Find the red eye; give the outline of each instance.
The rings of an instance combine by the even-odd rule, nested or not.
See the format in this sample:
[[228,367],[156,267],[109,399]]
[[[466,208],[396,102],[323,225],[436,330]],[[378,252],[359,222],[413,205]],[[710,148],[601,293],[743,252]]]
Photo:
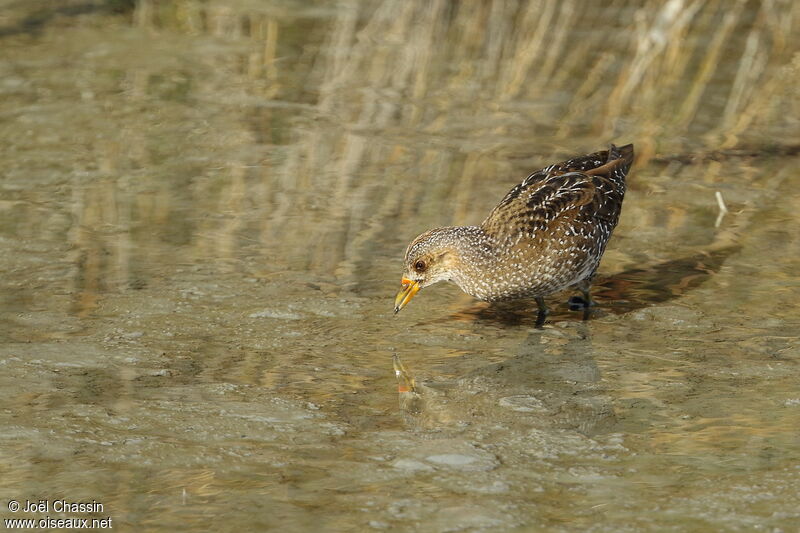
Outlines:
[[426,267],[426,263],[422,260],[418,260],[414,265],[415,270],[419,272],[425,271]]

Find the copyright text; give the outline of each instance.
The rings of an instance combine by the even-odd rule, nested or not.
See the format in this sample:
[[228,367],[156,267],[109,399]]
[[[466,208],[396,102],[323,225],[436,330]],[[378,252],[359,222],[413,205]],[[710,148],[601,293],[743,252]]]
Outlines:
[[49,513],[73,513],[77,514],[86,513],[99,514],[104,512],[104,505],[96,500],[78,502],[61,499],[50,500],[46,499],[34,500],[27,499],[23,501],[15,500],[9,500],[7,504],[7,510],[13,513],[19,512],[35,514],[46,513],[45,517],[31,518],[3,518],[4,526],[9,529],[113,529],[113,522],[111,517],[98,518],[94,517],[85,518],[76,516],[50,516]]

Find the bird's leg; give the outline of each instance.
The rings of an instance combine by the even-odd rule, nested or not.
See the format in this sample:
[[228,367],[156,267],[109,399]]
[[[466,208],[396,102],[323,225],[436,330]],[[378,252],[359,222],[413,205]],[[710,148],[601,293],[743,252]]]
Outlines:
[[591,306],[595,305],[595,302],[591,299],[590,290],[591,282],[589,279],[585,279],[574,285],[581,291],[583,298],[577,297],[571,297],[568,302],[570,310],[583,310],[583,320],[588,320],[589,316],[589,310]]
[[535,300],[539,309],[538,313],[535,327],[540,329],[544,325],[546,317],[549,313],[549,309],[547,307],[543,297],[536,297]]

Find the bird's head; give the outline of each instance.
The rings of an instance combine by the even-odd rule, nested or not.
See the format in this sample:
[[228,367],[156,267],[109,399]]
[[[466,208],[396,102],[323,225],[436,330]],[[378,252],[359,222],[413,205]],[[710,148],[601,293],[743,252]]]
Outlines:
[[402,288],[398,293],[395,300],[395,313],[399,312],[416,294],[420,289],[441,281],[451,280],[460,260],[458,246],[458,228],[449,227],[430,230],[416,237],[407,248],[404,263],[404,272],[401,280]]

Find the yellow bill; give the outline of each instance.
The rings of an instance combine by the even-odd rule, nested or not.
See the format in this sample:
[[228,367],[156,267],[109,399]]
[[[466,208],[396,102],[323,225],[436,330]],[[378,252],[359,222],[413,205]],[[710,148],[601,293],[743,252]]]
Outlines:
[[401,281],[402,285],[402,289],[398,293],[395,300],[395,314],[399,312],[402,308],[406,306],[414,296],[420,289],[419,282],[404,277]]

